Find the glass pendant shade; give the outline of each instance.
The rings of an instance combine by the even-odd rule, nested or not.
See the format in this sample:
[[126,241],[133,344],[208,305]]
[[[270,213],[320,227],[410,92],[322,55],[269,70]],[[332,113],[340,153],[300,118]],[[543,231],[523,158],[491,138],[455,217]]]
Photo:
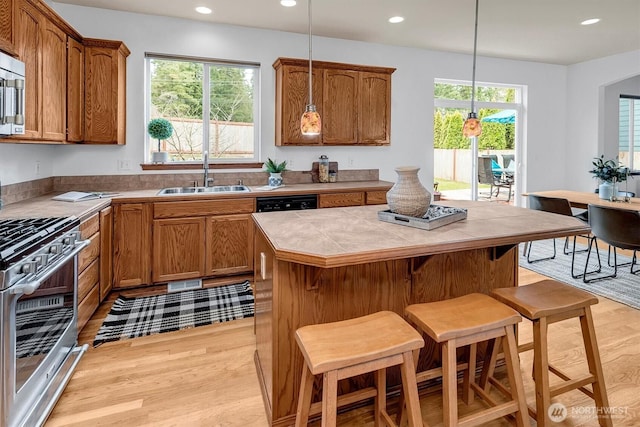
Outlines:
[[301,134],[310,136],[319,135],[321,132],[321,119],[319,114],[316,110],[316,106],[312,104],[306,105],[306,109],[301,118]]
[[477,118],[476,113],[470,112],[467,119],[464,123],[463,128],[463,136],[468,138],[471,137],[475,137],[480,136],[482,131],[482,127],[480,122]]

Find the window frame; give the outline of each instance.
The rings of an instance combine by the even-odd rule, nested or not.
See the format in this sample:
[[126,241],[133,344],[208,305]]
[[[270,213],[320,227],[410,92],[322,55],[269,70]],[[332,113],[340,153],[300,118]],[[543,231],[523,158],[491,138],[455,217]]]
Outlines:
[[202,161],[197,160],[181,161],[173,161],[166,163],[152,163],[150,158],[151,146],[153,142],[146,129],[150,119],[151,107],[151,60],[159,60],[193,62],[201,63],[203,67],[202,94],[203,110],[202,153],[204,153],[204,148],[209,146],[209,126],[203,125],[212,121],[209,117],[210,109],[210,69],[214,66],[236,66],[240,68],[250,68],[254,69],[253,84],[253,157],[229,158],[222,159],[209,157],[209,163],[213,168],[226,169],[249,168],[258,168],[262,167],[260,148],[261,148],[261,113],[260,102],[261,64],[256,62],[227,60],[223,59],[188,56],[149,52],[145,52],[144,113],[144,128],[145,137],[143,170],[163,170],[196,169],[202,167]]
[[620,116],[621,102],[624,99],[629,100],[629,113],[626,132],[628,133],[627,150],[626,152],[629,160],[628,168],[632,174],[637,174],[640,170],[640,169],[634,160],[636,151],[635,148],[636,143],[640,145],[640,141],[636,141],[635,130],[636,126],[640,126],[640,122],[636,124],[636,117],[638,114],[635,109],[640,109],[640,96],[620,94],[618,102],[618,134],[619,138],[618,143],[618,151],[620,152],[621,145],[620,136],[622,130],[620,126],[622,125]]

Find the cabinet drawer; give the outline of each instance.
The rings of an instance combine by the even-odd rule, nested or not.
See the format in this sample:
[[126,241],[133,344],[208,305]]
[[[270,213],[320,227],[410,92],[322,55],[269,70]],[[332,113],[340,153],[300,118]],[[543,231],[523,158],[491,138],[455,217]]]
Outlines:
[[96,284],[99,280],[99,259],[95,259],[83,272],[79,274],[78,279],[78,301],[82,300]]
[[79,303],[78,308],[78,331],[81,331],[98,307],[99,303],[99,286],[94,286],[90,291],[88,295]]
[[366,204],[368,205],[385,204],[387,203],[386,196],[387,191],[367,191],[366,194]]
[[364,192],[349,192],[347,193],[323,194],[319,194],[318,198],[318,202],[319,208],[343,207],[352,206],[359,206],[364,204]]
[[81,251],[78,256],[78,271],[79,273],[84,271],[90,263],[98,257],[100,253],[100,233],[95,233],[90,239],[90,244]]
[[82,239],[86,239],[91,237],[91,236],[99,231],[100,224],[99,223],[99,213],[96,214],[81,223],[79,227],[81,233]]
[[254,212],[255,199],[251,198],[243,198],[241,199],[230,199],[174,202],[162,202],[154,203],[154,218],[172,218],[202,216],[231,214],[250,213]]

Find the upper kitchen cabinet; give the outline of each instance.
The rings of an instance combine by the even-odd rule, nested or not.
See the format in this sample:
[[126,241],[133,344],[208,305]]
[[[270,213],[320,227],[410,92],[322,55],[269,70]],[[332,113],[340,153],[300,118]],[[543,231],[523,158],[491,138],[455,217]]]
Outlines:
[[272,65],[276,71],[276,146],[295,145],[386,145],[390,144],[391,78],[394,68],[373,67],[349,64],[313,61],[313,93],[314,101],[322,119],[322,135],[311,137],[302,136],[299,127],[300,118],[308,101],[308,61],[302,59],[280,58]]
[[78,39],[81,37],[45,4],[39,1],[14,0],[13,27],[13,41],[18,58],[25,63],[25,134],[15,138],[37,142],[44,141],[62,143],[66,141],[67,113],[67,38],[71,36]]
[[84,47],[81,43],[68,36],[67,61],[67,141],[72,142],[81,142],[84,138]]
[[0,0],[0,51],[3,51],[8,54],[14,56],[18,56],[15,50],[13,32],[13,15],[14,11],[13,6],[13,0]]
[[90,39],[83,40],[85,64],[85,125],[84,142],[100,144],[125,144],[126,118],[126,59],[131,53],[124,43],[117,41]]

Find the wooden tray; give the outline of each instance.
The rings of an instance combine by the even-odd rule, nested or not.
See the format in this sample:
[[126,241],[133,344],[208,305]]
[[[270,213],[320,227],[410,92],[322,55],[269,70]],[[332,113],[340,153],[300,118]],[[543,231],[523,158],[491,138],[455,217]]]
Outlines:
[[422,217],[413,217],[394,213],[388,210],[378,212],[378,219],[386,222],[418,228],[430,230],[458,221],[463,220],[467,218],[467,210],[462,208],[457,208],[438,205],[431,205],[426,214]]

